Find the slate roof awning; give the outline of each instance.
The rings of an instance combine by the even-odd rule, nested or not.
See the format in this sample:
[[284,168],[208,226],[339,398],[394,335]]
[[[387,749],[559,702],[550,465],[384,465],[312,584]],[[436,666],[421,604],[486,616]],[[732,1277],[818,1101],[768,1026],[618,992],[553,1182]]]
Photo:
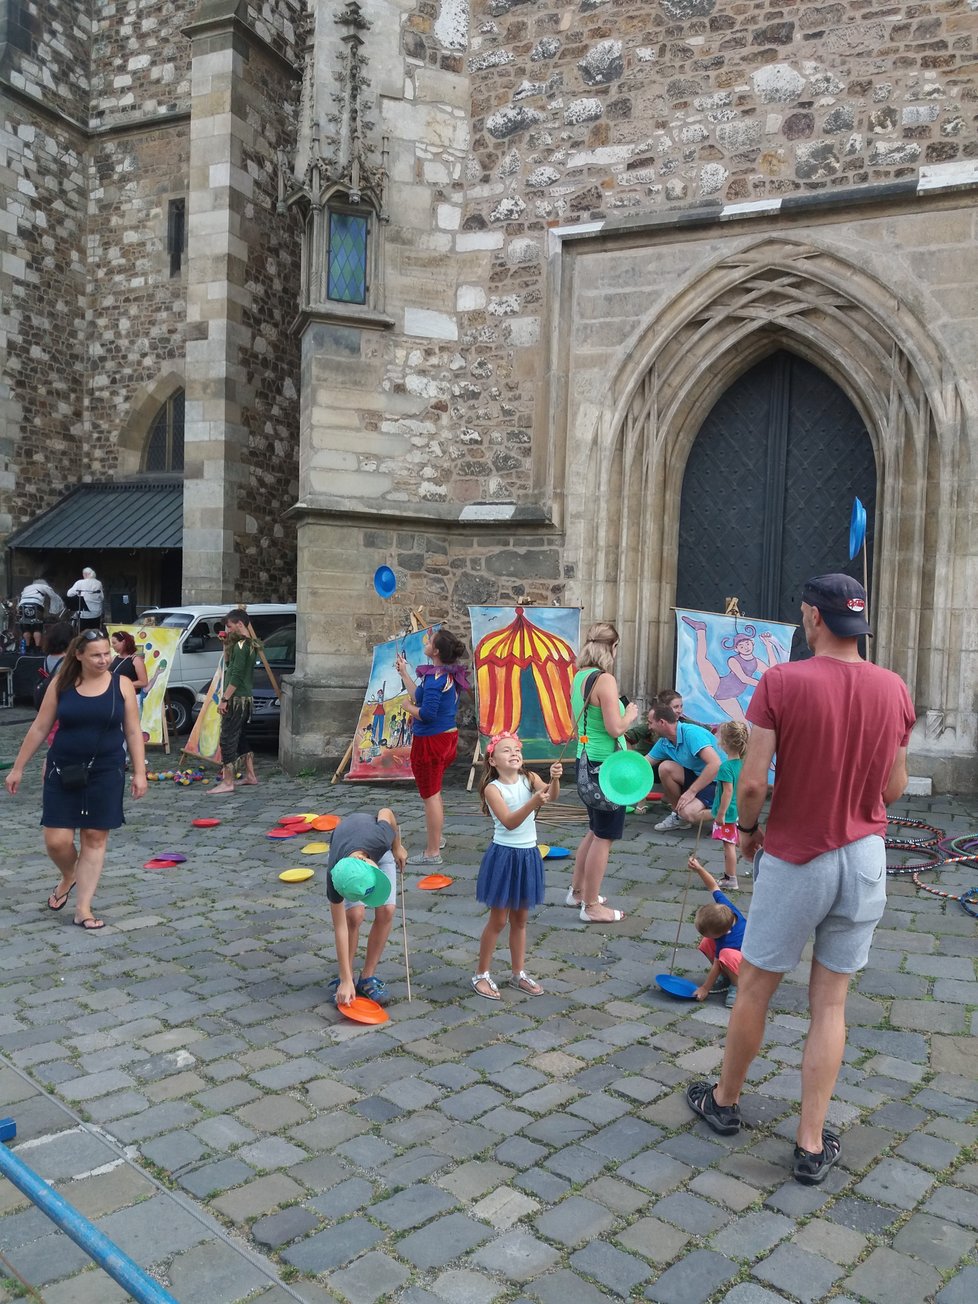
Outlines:
[[87,550],[181,549],[182,545],[183,519],[183,480],[168,479],[80,485],[71,491],[52,507],[10,535],[6,542],[7,548],[38,551]]

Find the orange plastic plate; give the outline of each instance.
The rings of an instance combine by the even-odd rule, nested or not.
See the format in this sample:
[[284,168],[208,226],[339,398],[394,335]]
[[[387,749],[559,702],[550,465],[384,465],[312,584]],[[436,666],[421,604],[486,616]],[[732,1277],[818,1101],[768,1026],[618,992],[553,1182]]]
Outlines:
[[337,1004],[337,1008],[340,1013],[356,1022],[372,1025],[382,1024],[387,1021],[389,1017],[387,1011],[375,1002],[366,997],[356,996],[350,1004],[345,1005]]
[[438,890],[446,887],[452,884],[454,880],[449,876],[442,874],[431,874],[421,879],[417,884],[417,887],[423,890]]

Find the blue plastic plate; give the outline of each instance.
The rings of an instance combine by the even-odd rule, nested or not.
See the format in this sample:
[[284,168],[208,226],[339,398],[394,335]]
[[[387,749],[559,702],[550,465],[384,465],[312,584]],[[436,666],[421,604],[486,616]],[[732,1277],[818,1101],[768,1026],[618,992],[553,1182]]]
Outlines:
[[546,859],[560,859],[569,858],[570,854],[569,849],[561,847],[551,846]]
[[850,522],[849,541],[849,554],[850,560],[854,559],[861,549],[865,540],[866,530],[866,510],[860,499],[856,497],[853,502]]
[[692,999],[697,989],[697,984],[689,979],[669,974],[660,974],[655,977],[656,984],[667,993],[675,997],[685,999]]

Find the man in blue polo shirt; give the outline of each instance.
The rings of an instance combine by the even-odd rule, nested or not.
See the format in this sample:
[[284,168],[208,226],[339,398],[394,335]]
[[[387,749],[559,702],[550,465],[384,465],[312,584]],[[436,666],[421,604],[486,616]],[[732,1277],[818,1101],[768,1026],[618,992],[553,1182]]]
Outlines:
[[649,725],[658,738],[647,758],[658,767],[659,780],[672,810],[668,816],[655,825],[656,831],[676,831],[690,828],[693,823],[712,818],[711,810],[715,789],[715,781],[721,765],[721,758],[715,747],[713,735],[704,727],[680,721],[672,707],[656,704],[649,715]]

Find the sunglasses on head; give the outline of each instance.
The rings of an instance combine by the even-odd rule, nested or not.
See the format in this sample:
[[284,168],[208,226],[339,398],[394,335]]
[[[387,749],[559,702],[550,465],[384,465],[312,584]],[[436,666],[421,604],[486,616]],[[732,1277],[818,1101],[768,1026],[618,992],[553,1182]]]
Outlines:
[[104,631],[96,629],[88,629],[81,634],[82,641],[87,642],[106,640],[108,636]]

